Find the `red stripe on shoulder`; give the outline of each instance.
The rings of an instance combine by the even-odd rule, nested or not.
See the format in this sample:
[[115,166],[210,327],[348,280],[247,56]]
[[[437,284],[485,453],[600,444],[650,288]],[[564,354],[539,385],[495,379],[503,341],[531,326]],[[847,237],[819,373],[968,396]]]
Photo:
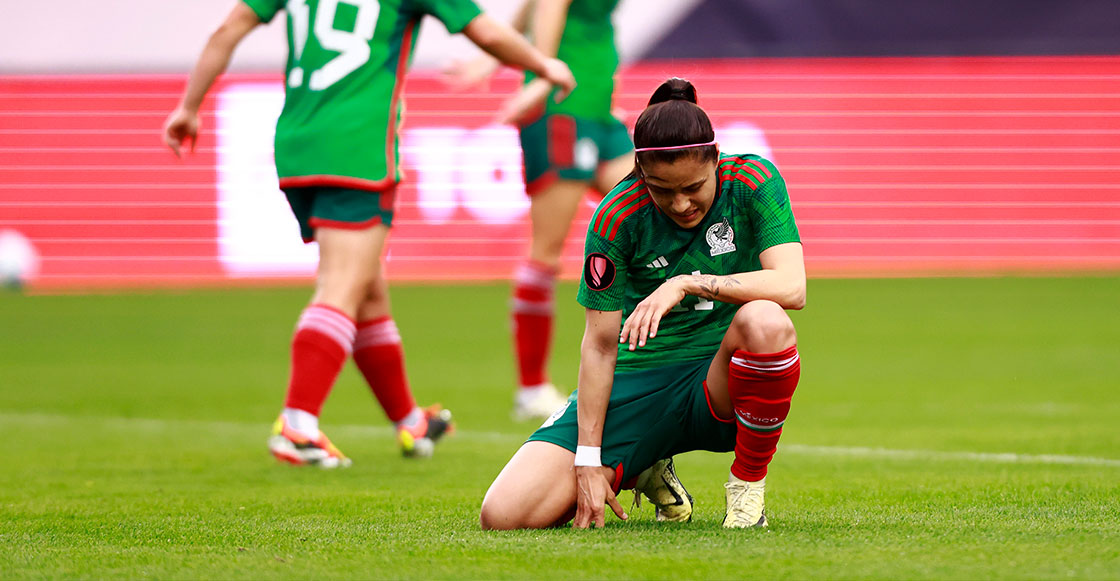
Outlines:
[[772,173],[768,169],[760,160],[753,159],[745,160],[745,161],[760,169],[766,176],[768,178],[772,177]]
[[[750,186],[752,190],[756,189],[773,176],[772,172],[759,160],[753,159],[747,159],[735,157],[727,160],[720,167],[721,176],[728,178],[733,178]],[[745,173],[753,176],[753,180],[745,175]]]
[[760,185],[768,179],[762,175],[751,166],[744,165],[739,168],[741,171],[745,171],[755,177]]
[[647,197],[643,197],[640,201],[621,213],[614,225],[606,236],[608,240],[613,240],[617,233],[619,227],[627,217],[628,217],[639,209],[649,204],[651,200]]
[[747,184],[749,188],[753,191],[759,188],[760,184],[756,183],[748,177],[740,174],[732,174],[725,177]]
[[615,218],[621,214],[625,215],[630,214],[624,209],[628,206],[635,205],[640,206],[645,201],[649,200],[644,194],[646,189],[642,188],[635,191],[619,201],[605,214],[597,231],[602,236],[607,236],[607,232],[613,222],[620,222],[621,218]]
[[593,230],[599,232],[610,219],[610,215],[616,212],[619,207],[627,203],[631,202],[635,195],[640,195],[641,191],[634,193],[643,183],[638,179],[634,184],[611,199],[609,203],[602,205],[597,216],[595,216]]

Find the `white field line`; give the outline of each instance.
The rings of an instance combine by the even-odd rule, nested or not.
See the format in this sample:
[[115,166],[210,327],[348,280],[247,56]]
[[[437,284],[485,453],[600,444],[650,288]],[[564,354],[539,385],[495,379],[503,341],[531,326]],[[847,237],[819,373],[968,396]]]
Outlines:
[[[1045,464],[1120,467],[1120,459],[1069,455],[974,452],[966,451],[943,451],[916,449],[894,449],[874,447],[820,446],[797,444],[779,444],[779,453],[784,455],[867,458],[904,461],[957,461],[996,464]],[[114,429],[155,432],[190,429],[210,431],[267,432],[267,422],[257,423],[226,421],[192,420],[111,417],[101,416],[71,416],[56,414],[28,413],[0,413],[0,420],[3,424],[18,423],[30,425],[78,423],[93,423]],[[471,441],[517,443],[525,441],[535,427],[526,427],[524,434],[493,431],[457,429],[452,437]],[[377,438],[391,438],[395,431],[388,425],[373,426],[353,424],[329,425],[330,433]]]
[[795,444],[779,444],[779,453],[812,456],[839,456],[913,461],[962,461],[982,463],[1021,464],[1052,464],[1120,467],[1120,459],[1094,457],[1045,454],[1041,455],[1010,453],[995,453],[956,451],[906,450],[868,447],[818,446]]

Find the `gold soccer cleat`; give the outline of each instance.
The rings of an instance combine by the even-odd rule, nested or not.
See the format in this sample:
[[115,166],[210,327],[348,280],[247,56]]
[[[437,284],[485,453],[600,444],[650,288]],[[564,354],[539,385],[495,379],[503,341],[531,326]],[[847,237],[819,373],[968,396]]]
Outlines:
[[656,517],[659,522],[687,522],[691,521],[693,509],[693,499],[677,477],[672,458],[660,460],[639,475],[635,485],[635,503],[639,502],[638,493],[643,494],[656,508]]

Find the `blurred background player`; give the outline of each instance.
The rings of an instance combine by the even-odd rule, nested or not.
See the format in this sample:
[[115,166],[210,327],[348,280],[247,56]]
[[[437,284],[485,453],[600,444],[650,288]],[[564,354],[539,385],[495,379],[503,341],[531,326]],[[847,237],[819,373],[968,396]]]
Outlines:
[[586,328],[582,344],[577,401],[538,429],[507,464],[485,495],[480,518],[483,528],[499,529],[548,527],[574,518],[574,527],[603,526],[607,502],[620,518],[627,518],[614,494],[621,488],[634,487],[657,505],[659,520],[689,520],[692,500],[676,478],[671,456],[692,450],[735,451],[726,489],[725,528],[766,527],[764,508],[765,478],[801,372],[794,325],[784,309],[803,308],[806,283],[802,248],[784,181],[774,164],[756,155],[720,155],[709,118],[696,104],[696,91],[686,80],[670,79],[656,90],[635,126],[636,163],[632,174],[603,199],[589,225],[578,301],[586,308]]
[[185,139],[195,145],[199,126],[198,110],[207,91],[226,67],[235,48],[249,32],[284,9],[287,13],[289,55],[286,70],[286,99],[276,128],[275,156],[279,182],[300,225],[303,240],[318,242],[320,255],[316,291],[298,321],[292,344],[290,381],[285,406],[275,425],[268,447],[278,459],[299,465],[344,466],[350,462],[318,428],[319,413],[346,359],[351,355],[391,421],[396,425],[401,448],[407,456],[430,456],[435,442],[450,428],[450,414],[434,406],[423,410],[416,405],[407,381],[400,335],[391,316],[387,284],[380,261],[393,217],[395,188],[400,178],[398,140],[403,82],[421,18],[428,13],[441,20],[451,33],[461,32],[495,58],[511,66],[526,69],[559,86],[559,99],[575,85],[570,71],[561,61],[545,57],[512,29],[482,14],[472,0],[241,0],[211,36],[191,74],[180,105],[165,122],[164,140],[177,156]]
[[[624,125],[611,113],[614,76],[619,63],[611,17],[618,0],[526,0],[514,18],[513,26],[528,35],[541,53],[558,58],[569,65],[579,86],[562,103],[548,98],[553,89],[549,83],[529,72],[521,91],[506,105],[500,119],[518,125],[523,153],[526,190],[530,198],[531,241],[528,258],[515,272],[511,309],[514,348],[518,367],[519,389],[515,397],[514,418],[521,419],[546,418],[567,400],[548,380],[547,367],[553,329],[553,295],[563,247],[578,207],[589,186],[602,197],[632,169],[632,142]],[[482,82],[498,69],[498,60],[485,55],[452,70],[453,83],[467,87]]]

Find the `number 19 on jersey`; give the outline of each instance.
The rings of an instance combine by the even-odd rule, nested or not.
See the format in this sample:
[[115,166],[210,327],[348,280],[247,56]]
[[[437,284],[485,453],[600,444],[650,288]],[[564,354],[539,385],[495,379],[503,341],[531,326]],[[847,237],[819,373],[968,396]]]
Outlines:
[[[313,91],[320,91],[328,88],[367,62],[370,57],[370,42],[373,37],[381,7],[377,0],[319,0],[313,19],[308,0],[288,0],[286,7],[291,19],[294,64],[289,74],[288,87],[295,88],[302,86],[307,75],[307,87]],[[309,35],[313,35],[322,50],[337,52],[336,56],[315,70],[306,72],[301,63]],[[353,30],[340,30],[333,27],[340,2],[357,7],[357,12]]]

